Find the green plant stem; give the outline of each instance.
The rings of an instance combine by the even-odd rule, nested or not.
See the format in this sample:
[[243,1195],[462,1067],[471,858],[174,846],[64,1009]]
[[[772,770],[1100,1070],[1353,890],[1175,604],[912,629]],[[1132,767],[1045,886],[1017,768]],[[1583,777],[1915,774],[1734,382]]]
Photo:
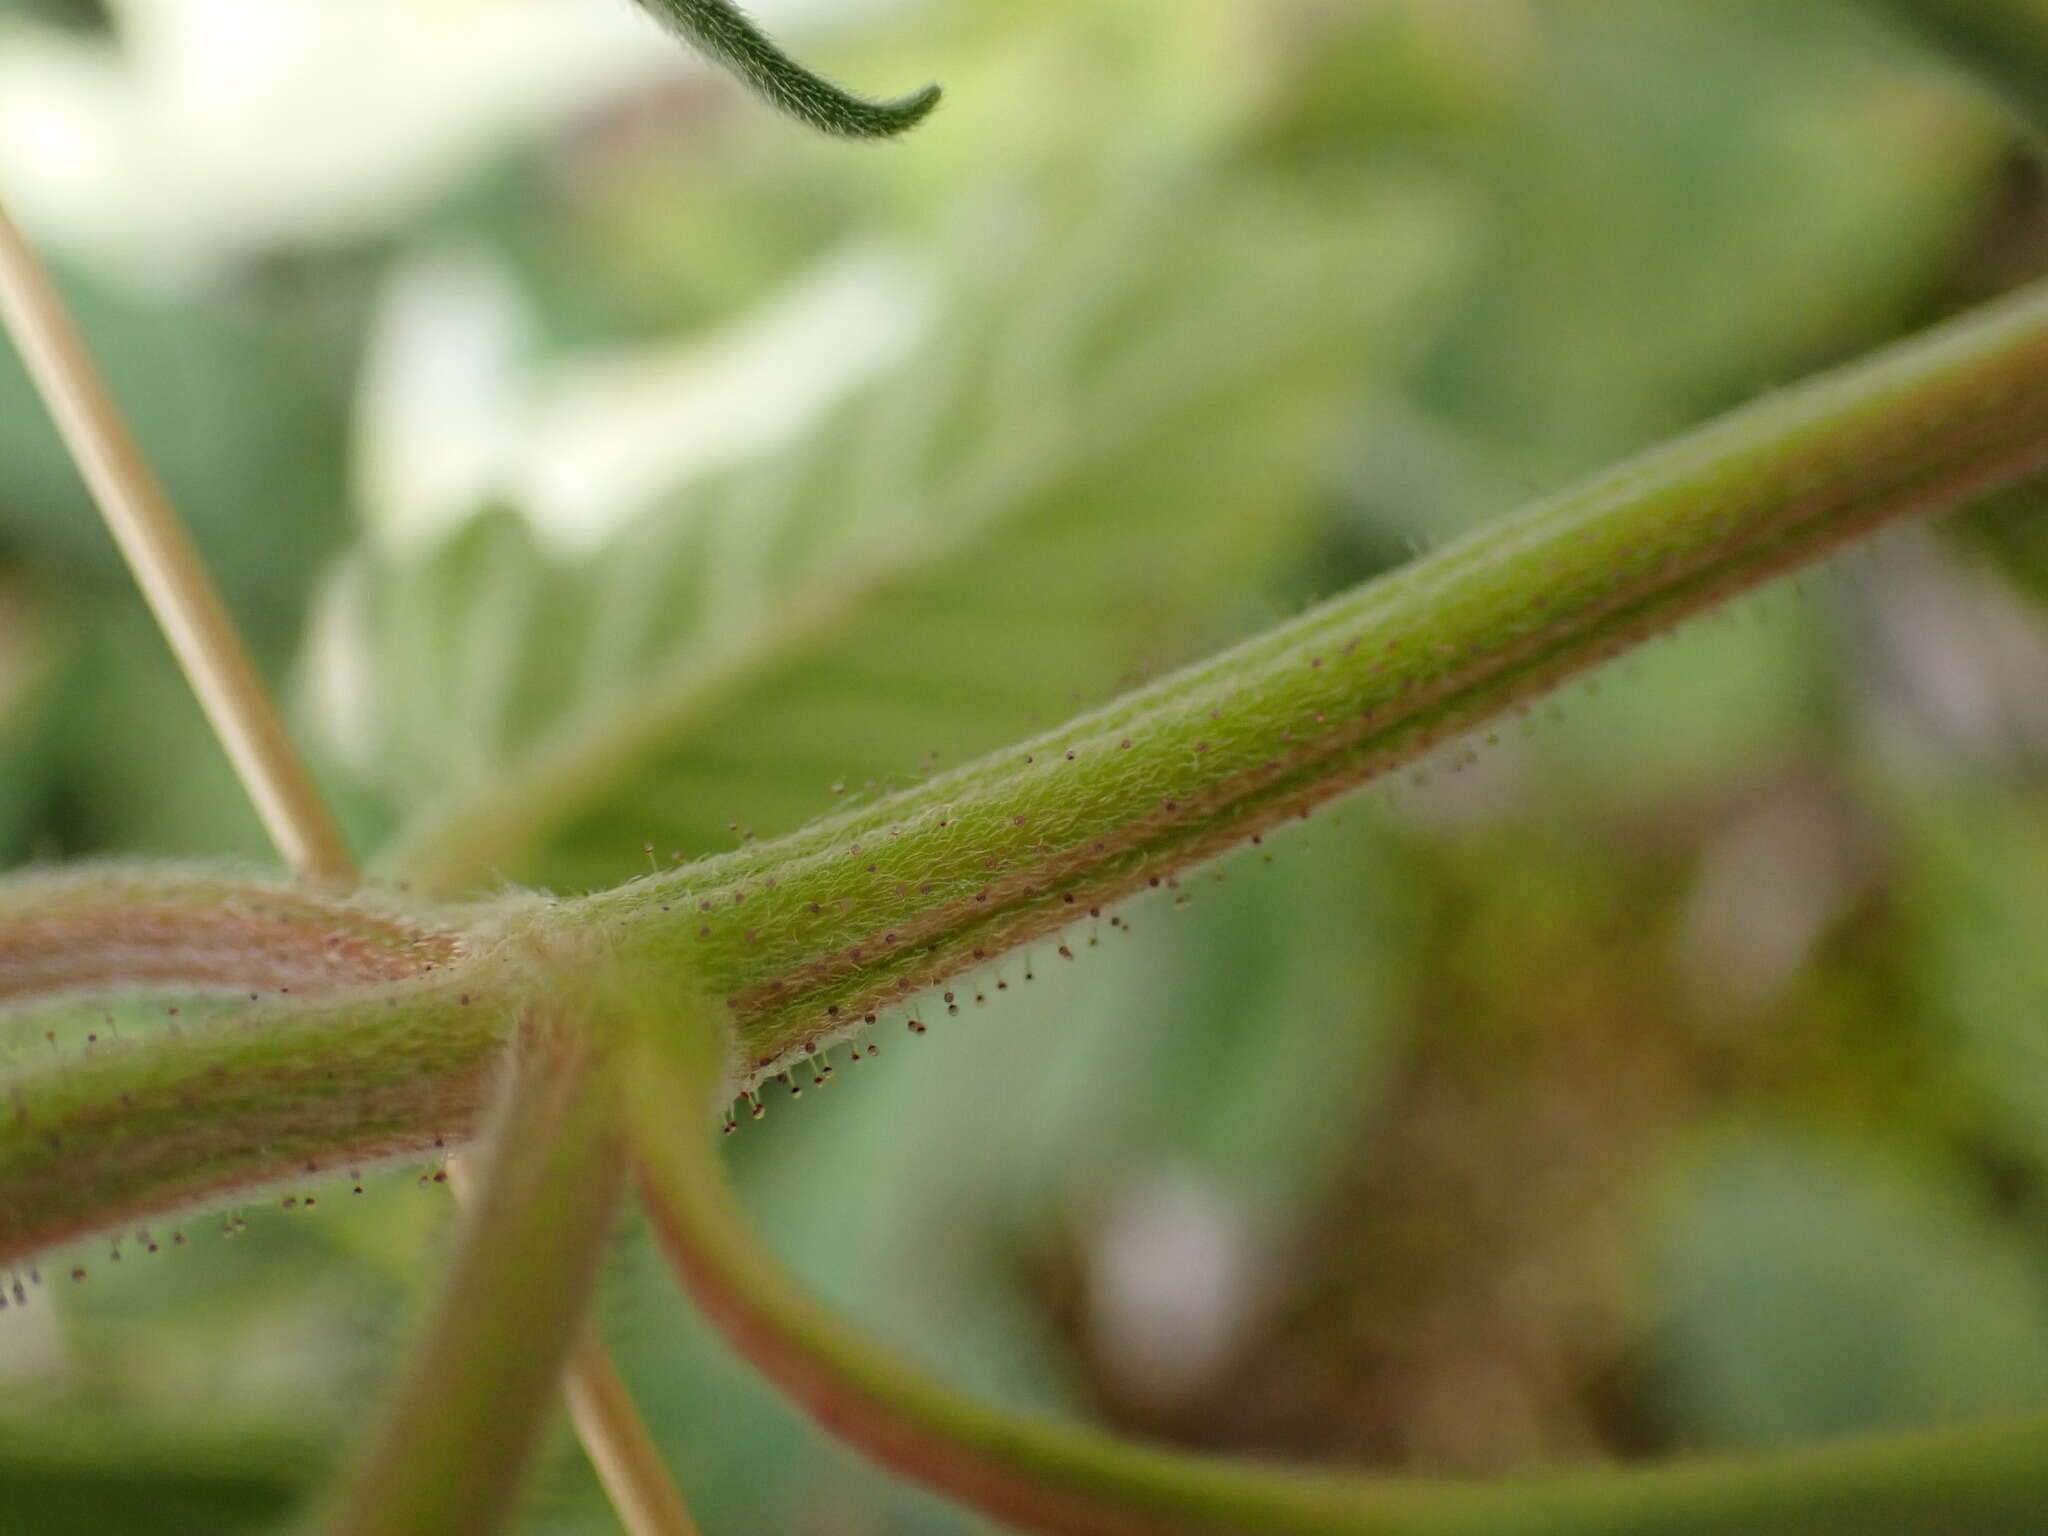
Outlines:
[[509,1060],[477,1197],[469,1206],[451,1273],[407,1373],[328,1527],[331,1536],[477,1536],[500,1529],[510,1513],[583,1319],[627,1173],[607,1044],[570,1001],[550,999],[524,1019]]
[[[503,934],[596,935],[645,996],[676,997],[686,975],[725,1002],[734,1036],[732,1091],[953,975],[1035,942],[1044,965],[1067,924],[1241,843],[1506,712],[1703,609],[1805,564],[1892,520],[1947,510],[2048,464],[2048,285],[2038,285],[1867,361],[1765,399],[1053,733],[786,837],[573,902],[517,897],[435,917],[465,933],[456,965],[325,1006],[351,1025],[323,1033],[280,1002],[222,1030],[20,1076],[8,1087],[22,1113],[0,1117],[0,1255],[36,1240],[279,1176],[264,1148],[284,1129],[324,1165],[367,1134],[418,1147],[425,1100],[396,1104],[394,1075],[415,1071],[450,1083],[484,1071],[524,986],[491,970]],[[319,1118],[291,1118],[309,1083],[275,1073],[266,1031],[289,1034],[313,1083],[338,1071]],[[118,1099],[138,1073],[175,1085],[133,1129]],[[45,1105],[75,1130],[61,1157],[43,1139]],[[168,909],[159,954],[175,955],[177,931],[207,919]],[[371,1071],[359,1057],[357,1027],[396,1053]],[[341,1109],[346,1092],[375,1090],[384,1109]],[[457,985],[490,1007],[449,1009]],[[34,881],[14,885],[15,912],[33,902]],[[128,1149],[122,1160],[89,1155],[100,1141]],[[109,955],[106,987],[127,979]]]
[[[586,1321],[570,1348],[563,1367],[562,1392],[569,1415],[598,1479],[629,1536],[697,1536],[697,1530],[593,1323]],[[467,1156],[450,1156],[446,1164],[447,1186],[466,1207],[476,1199],[475,1179]]]
[[313,996],[343,988],[423,976],[458,959],[459,934],[366,895],[344,898],[276,881],[157,866],[93,865],[0,881],[0,1002],[31,1002],[67,994],[164,991],[181,996],[209,993]]
[[768,843],[639,880],[573,905],[567,920],[603,924],[650,968],[684,963],[728,1001],[741,1044],[742,1080],[758,1078],[952,975],[1054,934],[1077,916],[1158,884],[1522,704],[1711,606],[1805,564],[1890,521],[1945,511],[2048,465],[2048,285],[2038,285],[1870,360],[1755,403],[1185,671],[1020,746]]
[[[0,308],[67,444],[280,857],[300,880],[343,887],[358,879],[350,853],[291,740],[187,532],[148,468],[68,311],[31,250],[0,207]],[[175,977],[189,990],[242,989],[309,995],[341,986],[418,976],[454,959],[449,936],[414,930],[373,911],[320,911],[318,897],[287,890],[228,891],[219,879],[196,878],[183,890],[147,893],[181,919],[167,927],[147,906],[108,900],[120,876],[95,873],[53,890],[45,882],[32,911],[7,924],[0,952],[0,1001],[15,991],[46,995],[73,982],[100,982],[116,967],[143,988]],[[628,1528],[638,1536],[687,1533],[690,1525],[607,1358],[593,1335],[582,1340],[572,1358],[568,1384],[572,1418]]]
[[823,133],[846,138],[885,138],[904,132],[924,119],[938,103],[941,92],[934,84],[892,101],[876,101],[850,93],[799,65],[779,49],[731,0],[639,0],[640,6],[670,30],[734,73],[767,102]]
[[2037,1530],[2048,1501],[2048,1419],[1863,1441],[1766,1456],[1687,1461],[1652,1470],[1600,1471],[1482,1484],[1311,1471],[1203,1457],[1117,1439],[1083,1427],[1014,1416],[949,1390],[820,1308],[752,1235],[724,1179],[703,1124],[728,1075],[713,1005],[679,1029],[667,1021],[639,1030],[625,1078],[633,1152],[652,1227],[683,1284],[729,1342],[824,1427],[891,1469],[1010,1525],[1071,1536],[1197,1536],[1201,1533],[1287,1532],[1310,1536],[1529,1536],[1593,1532],[1649,1536],[1745,1536],[1754,1532],[2016,1533]]
[[300,1002],[260,1003],[221,1023],[114,1043],[10,1077],[0,1109],[0,1263],[11,1263],[93,1232],[131,1230],[207,1206],[243,1201],[323,1177],[429,1156],[472,1138],[489,1095],[491,1078],[522,1004],[501,974],[487,967]]

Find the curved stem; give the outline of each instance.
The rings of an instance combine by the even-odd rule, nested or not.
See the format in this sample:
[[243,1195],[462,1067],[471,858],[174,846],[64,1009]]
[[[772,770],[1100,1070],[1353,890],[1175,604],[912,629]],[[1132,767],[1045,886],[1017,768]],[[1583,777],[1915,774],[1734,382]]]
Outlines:
[[1764,1456],[1689,1461],[1655,1469],[1523,1477],[1489,1484],[1309,1471],[1198,1456],[1125,1441],[1076,1425],[1018,1417],[953,1392],[834,1317],[810,1298],[752,1235],[728,1188],[704,1127],[727,1071],[707,1011],[695,1030],[641,1030],[626,1078],[633,1153],[653,1229],[682,1282],[726,1340],[828,1430],[892,1470],[1009,1524],[1073,1536],[1184,1536],[1287,1532],[1308,1536],[1532,1536],[1583,1532],[1650,1536],[1747,1536],[1754,1532],[1884,1531],[1899,1536],[2037,1531],[2048,1504],[2048,1419],[1870,1440]]
[[876,101],[850,93],[799,65],[779,49],[731,0],[638,0],[642,7],[675,33],[739,76],[766,101],[823,133],[849,138],[880,138],[900,134],[922,121],[937,104],[941,93],[936,84],[892,101]]

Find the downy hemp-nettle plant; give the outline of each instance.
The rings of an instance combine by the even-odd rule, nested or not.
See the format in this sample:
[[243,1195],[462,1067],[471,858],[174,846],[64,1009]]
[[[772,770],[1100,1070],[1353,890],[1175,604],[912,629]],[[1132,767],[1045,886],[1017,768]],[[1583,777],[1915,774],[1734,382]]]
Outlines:
[[[702,1317],[793,1404],[889,1471],[1010,1528],[1103,1536],[1191,1533],[1660,1533],[2036,1531],[2048,1526],[2048,1426],[2037,1416],[1779,1450],[1477,1480],[1356,1473],[1197,1453],[990,1407],[848,1325],[799,1287],[750,1231],[721,1171],[722,1134],[959,1011],[955,1000],[1067,962],[1141,898],[1312,819],[1361,786],[1470,737],[1686,621],[1896,523],[1962,508],[2048,468],[2048,286],[2027,287],[1867,357],[1782,389],[1236,643],[967,764],[848,797],[836,813],[706,858],[668,859],[615,887],[572,896],[507,886],[499,872],[726,682],[715,650],[668,647],[653,627],[684,620],[635,608],[631,564],[688,558],[653,545],[596,572],[590,604],[619,653],[680,656],[637,677],[630,708],[564,686],[522,771],[420,810],[367,881],[273,713],[259,675],[35,256],[0,220],[0,305],[17,346],[275,844],[285,875],[143,861],[28,868],[0,887],[0,991],[17,1020],[141,1002],[171,1013],[169,1026],[13,1063],[0,1110],[0,1281],[16,1307],[119,1254],[181,1247],[197,1214],[344,1195],[377,1169],[425,1166],[464,1201],[457,1247],[398,1383],[311,1522],[333,1536],[502,1530],[560,1393],[623,1526],[636,1533],[689,1532],[693,1522],[586,1318],[621,1208],[636,1204]],[[642,0],[663,24],[812,129],[852,139],[890,138],[928,119],[938,88],[882,102],[851,95],[792,62],[727,0]],[[1195,394],[1257,352],[1196,334],[1130,364],[1131,389]],[[1298,306],[1299,332],[1356,324],[1327,270],[1277,251],[1262,280]],[[1072,402],[1076,451],[1108,451],[1132,421],[1110,388]],[[1033,474],[1033,443],[1002,441],[1000,423],[978,452],[982,486]],[[979,513],[964,489],[918,535],[936,541]],[[863,566],[846,560],[840,601],[862,603]],[[1150,558],[1176,560],[1171,523]]]

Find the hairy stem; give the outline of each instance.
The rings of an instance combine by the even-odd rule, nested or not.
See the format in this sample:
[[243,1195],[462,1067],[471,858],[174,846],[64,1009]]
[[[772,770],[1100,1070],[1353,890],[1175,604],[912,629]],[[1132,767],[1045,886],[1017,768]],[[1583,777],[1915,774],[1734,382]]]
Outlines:
[[956,973],[1053,934],[1075,918],[1175,875],[1507,711],[1701,611],[1896,519],[1947,510],[2048,465],[2048,285],[2042,285],[1813,384],[1771,396],[1194,667],[1016,748],[768,843],[641,880],[575,904],[571,919],[603,923],[650,965],[684,963],[728,1001],[741,1044],[742,1079],[763,1075]]
[[[55,288],[0,207],[0,306],[60,430],[279,855],[300,880],[353,885],[358,878],[350,853],[288,734],[182,523],[154,480]],[[316,950],[306,945],[310,899],[284,890],[224,901],[218,888],[179,891],[170,945],[158,916],[130,904],[105,910],[105,879],[71,886],[68,905],[45,890],[37,913],[7,927],[6,950],[0,953],[0,1000],[24,990],[46,994],[71,982],[89,984],[118,967],[142,987],[205,970],[256,995],[265,990],[315,992],[337,983],[391,980],[422,973],[453,957],[444,946],[367,914],[347,914],[360,921],[324,924]],[[633,1536],[688,1532],[679,1498],[648,1451],[647,1436],[594,1335],[581,1339],[569,1371],[571,1416]]]
[[[0,1117],[0,1256],[81,1229],[281,1175],[273,1145],[290,1144],[325,1166],[355,1147],[417,1148],[427,1132],[466,1133],[458,1088],[484,1072],[522,995],[546,982],[493,961],[505,933],[596,936],[647,999],[679,999],[685,976],[725,1003],[737,1047],[729,1087],[736,1089],[953,975],[1036,941],[1053,948],[1064,925],[1260,834],[1722,601],[1899,517],[1942,512],[2048,464],[2048,285],[2039,285],[1839,373],[1770,397],[1053,733],[783,838],[573,902],[518,897],[469,909],[455,964],[320,1004],[270,1003],[221,1031],[147,1044],[10,1083],[17,1113]],[[148,1091],[150,1115],[129,1118],[118,1095]],[[170,914],[164,921],[199,933],[210,917]],[[16,914],[31,913],[33,882],[15,886]],[[0,955],[7,953],[7,908],[0,902]]]
[[[562,1375],[562,1394],[569,1416],[603,1489],[628,1536],[698,1536],[697,1529],[592,1321],[586,1321],[569,1348]],[[470,1158],[451,1155],[445,1166],[450,1192],[467,1208],[474,1205],[478,1195]]]
[[15,1261],[82,1235],[133,1229],[307,1180],[424,1156],[473,1137],[520,1003],[502,979],[464,971],[311,1001],[255,1004],[223,1023],[96,1047],[86,1055],[10,1076],[0,1108],[0,1263]]
[[345,899],[271,880],[231,877],[215,871],[108,864],[0,881],[0,1004],[26,1003],[64,995],[144,992],[315,995],[339,989],[421,976],[458,958],[458,934],[430,920],[421,921],[372,897]]
[[2048,1420],[1880,1439],[1754,1458],[1689,1461],[1647,1471],[1603,1471],[1472,1485],[1422,1478],[1351,1475],[1202,1457],[1121,1440],[1082,1427],[1014,1416],[951,1391],[835,1318],[808,1297],[749,1232],[692,1106],[709,1106],[729,1075],[708,1016],[701,1027],[642,1029],[625,1078],[634,1157],[653,1229],[682,1282],[727,1340],[825,1428],[893,1470],[1013,1526],[1074,1536],[1184,1536],[1287,1532],[1308,1536],[1584,1536],[1744,1536],[1751,1532],[2016,1533],[2035,1530],[2048,1499]]
[[855,95],[813,73],[789,58],[730,0],[638,0],[642,7],[670,30],[737,75],[769,103],[819,131],[844,138],[881,138],[900,134],[923,120],[937,104],[941,93],[935,84],[895,100],[877,101]]

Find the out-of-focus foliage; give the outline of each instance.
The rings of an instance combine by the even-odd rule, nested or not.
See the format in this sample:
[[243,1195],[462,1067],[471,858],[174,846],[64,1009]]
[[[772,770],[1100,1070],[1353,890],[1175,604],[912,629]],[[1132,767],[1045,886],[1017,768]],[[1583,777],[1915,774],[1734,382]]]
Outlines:
[[[2011,121],[1874,7],[1520,0],[1056,0],[758,7],[839,78],[945,82],[947,104],[905,144],[867,151],[807,139],[588,0],[265,0],[255,41],[168,0],[96,8],[39,0],[0,11],[0,78],[36,87],[0,105],[0,164],[61,259],[110,372],[267,661],[291,686],[365,851],[404,852],[601,729],[613,740],[519,836],[490,842],[474,874],[591,886],[802,817],[1024,731],[1749,396],[1882,340],[2043,263],[2048,221]],[[1461,1471],[1767,1443],[2048,1401],[2048,979],[2048,618],[2048,536],[2036,494],[1738,606],[1504,730],[1161,897],[959,991],[959,1010],[734,1138],[734,1164],[775,1241],[825,1295],[965,1386],[1206,1446]],[[204,1531],[270,1528],[387,1376],[448,1216],[409,1176],[169,1241],[77,1255],[0,1315],[0,1511],[38,1529]],[[0,835],[14,860],[113,851],[261,853],[249,818],[11,362],[0,365]],[[827,1448],[709,1340],[629,1231],[603,1308],[614,1351],[709,1530],[952,1533],[973,1525]],[[345,35],[394,59],[326,118],[310,71],[273,122],[252,82]],[[565,1447],[526,1522],[534,1532],[607,1529],[594,1482]],[[84,1016],[40,1052],[178,1020]]]
[[1214,615],[1301,543],[1311,477],[1337,412],[1369,388],[1357,359],[1399,366],[1455,253],[1441,203],[1392,184],[1336,211],[1257,183],[1218,189],[1163,172],[1089,196],[1077,230],[1039,205],[981,206],[924,325],[930,339],[771,458],[660,498],[583,562],[550,558],[517,515],[481,518],[423,562],[397,554],[370,572],[358,632],[375,638],[359,757],[400,803],[421,808],[425,857],[452,839],[460,876],[480,867],[584,886],[617,878],[617,847],[648,839],[694,856],[732,842],[731,826],[780,831],[832,805],[834,794],[915,774],[934,755],[974,754],[1108,692],[1134,659],[1182,656],[1216,632]]

